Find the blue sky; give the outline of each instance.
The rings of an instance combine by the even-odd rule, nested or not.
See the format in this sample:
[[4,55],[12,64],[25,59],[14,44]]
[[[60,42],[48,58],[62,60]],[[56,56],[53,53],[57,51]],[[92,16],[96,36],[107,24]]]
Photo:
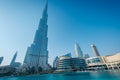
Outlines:
[[[93,53],[90,47],[91,44],[95,44],[97,47],[101,55],[106,55],[113,54],[119,52],[120,52],[120,36],[119,38],[120,32],[120,1],[118,0],[49,0],[49,8],[48,12],[49,16],[48,23],[48,28],[49,30],[48,35],[49,43],[48,41],[49,59],[49,63],[52,64],[52,62],[56,56],[60,56],[65,54],[71,52],[74,57],[74,44],[76,40],[79,44],[84,54],[88,53],[91,56],[93,56]],[[15,52],[18,51],[18,54],[17,61],[22,62],[23,62],[26,52],[27,48],[33,41],[35,33],[38,27],[39,21],[41,17],[43,9],[45,4],[45,0],[0,0],[0,56],[4,56],[4,60],[2,64],[5,65],[9,64]]]

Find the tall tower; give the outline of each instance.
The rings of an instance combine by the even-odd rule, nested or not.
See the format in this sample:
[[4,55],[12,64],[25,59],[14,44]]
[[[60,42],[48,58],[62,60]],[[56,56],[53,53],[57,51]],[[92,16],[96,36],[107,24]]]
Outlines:
[[0,65],[2,62],[4,57],[0,57]]
[[74,48],[75,46],[75,51],[76,57],[81,58],[83,58],[83,54],[81,49],[78,43],[76,41]]
[[30,47],[28,47],[24,61],[24,65],[25,64],[31,67],[35,67],[36,68],[41,67],[45,69],[49,68],[48,67],[48,52],[47,48],[48,44],[48,36],[47,38],[48,27],[47,22],[48,16],[47,12],[48,8],[48,1],[46,1],[46,3],[45,7],[43,11],[42,18],[40,20],[38,28],[35,34],[34,40]]
[[13,57],[11,62],[10,65],[14,65],[17,55],[17,52],[16,52]]
[[95,56],[100,56],[100,55],[95,45],[93,43],[91,46],[93,52]]
[[90,57],[89,54],[85,54],[84,57],[86,59]]
[[54,59],[53,64],[53,68],[56,69],[57,69],[58,65],[59,57],[58,56]]

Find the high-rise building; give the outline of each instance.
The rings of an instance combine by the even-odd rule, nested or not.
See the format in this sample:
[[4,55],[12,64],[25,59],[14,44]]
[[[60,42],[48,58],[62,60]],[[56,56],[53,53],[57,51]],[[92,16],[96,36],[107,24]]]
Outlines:
[[95,45],[93,44],[92,43],[91,47],[95,56],[100,56],[100,55]]
[[20,62],[16,62],[16,60],[18,52],[17,51],[14,55],[10,64],[10,66],[16,68],[16,67],[20,67],[21,65],[21,63]]
[[86,59],[90,57],[89,54],[85,54],[84,58]]
[[58,55],[53,62],[53,69],[57,69],[59,59]]
[[2,63],[3,59],[3,57],[0,57],[0,65]]
[[71,53],[68,53],[62,56],[68,57],[72,57]]
[[17,56],[17,52],[16,52],[13,57],[11,62],[10,65],[11,66],[14,64]]
[[81,58],[83,58],[83,54],[81,49],[78,43],[75,43],[75,51],[76,57]]
[[24,65],[25,64],[30,67],[35,67],[36,69],[40,67],[46,70],[47,69],[49,68],[48,63],[48,52],[47,48],[48,44],[48,39],[47,35],[48,29],[47,21],[48,17],[47,11],[48,7],[48,2],[47,0],[45,7],[43,11],[42,18],[40,20],[38,28],[35,35],[34,40],[30,47],[28,47],[24,61]]

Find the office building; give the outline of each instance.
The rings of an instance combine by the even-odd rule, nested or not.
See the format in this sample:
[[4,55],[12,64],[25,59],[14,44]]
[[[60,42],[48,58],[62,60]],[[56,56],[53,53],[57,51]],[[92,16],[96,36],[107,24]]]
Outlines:
[[3,59],[3,57],[0,57],[0,65],[2,63]]
[[93,52],[95,56],[100,56],[100,55],[95,45],[93,43],[91,46]]
[[77,71],[84,70],[86,68],[86,64],[85,59],[79,58],[72,58],[70,53],[65,55],[64,55],[60,57],[59,56],[58,66],[56,71],[59,72],[66,72],[69,71],[67,72],[72,71]]
[[88,68],[86,69],[91,70],[103,70],[107,69],[107,67],[105,63],[103,62],[101,57],[99,56],[95,56],[97,57],[91,57],[86,59],[87,66]]
[[59,58],[57,70],[58,72],[67,71],[72,71],[71,61],[71,57],[72,58],[70,53],[67,54],[59,57]]
[[102,56],[102,60],[104,64],[105,63],[107,67],[107,68],[111,70],[120,69],[120,53],[116,53],[116,54],[106,56]]
[[87,65],[86,66],[86,62],[85,59],[79,58],[71,58],[72,66],[73,70],[77,71],[81,71],[85,70]]
[[53,62],[53,69],[57,69],[58,65],[59,57],[57,56]]
[[14,65],[17,55],[17,51],[14,55],[10,64],[10,66]]
[[117,53],[113,55],[100,56],[87,58],[86,61],[87,65],[89,70],[119,70],[120,68],[120,53]]
[[89,54],[85,54],[84,57],[85,59],[90,58]]
[[75,46],[75,53],[76,57],[81,58],[83,58],[83,54],[81,49],[78,43],[76,41],[74,48]]
[[10,64],[10,66],[16,68],[21,66],[21,63],[20,62],[16,62],[17,54],[18,54],[17,51],[14,55]]

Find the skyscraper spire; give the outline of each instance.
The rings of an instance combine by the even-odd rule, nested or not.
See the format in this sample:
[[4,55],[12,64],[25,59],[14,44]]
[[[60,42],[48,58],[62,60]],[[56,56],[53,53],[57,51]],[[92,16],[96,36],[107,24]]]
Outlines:
[[38,30],[37,30],[34,38],[34,42],[35,44],[37,40],[37,43],[39,39],[40,41],[40,37],[37,35],[42,35],[47,36],[48,24],[47,26],[48,14],[47,12],[48,8],[48,0],[46,0],[46,2],[45,6],[43,10],[42,18],[41,18],[39,23]]
[[100,56],[100,55],[95,45],[93,44],[92,43],[91,47],[95,56]]
[[46,0],[46,2],[44,10],[45,11],[47,12],[48,8],[48,0]]
[[15,62],[17,55],[18,51],[17,53],[17,50],[13,57],[11,62],[10,65],[13,65]]
[[76,57],[81,58],[83,58],[83,54],[79,45],[76,41],[75,43],[75,51]]
[[47,14],[48,8],[48,0],[46,0],[46,2],[45,7],[43,11],[42,18],[46,19],[47,21],[48,16],[48,12]]
[[48,44],[48,39],[47,35],[48,27],[47,23],[48,15],[47,11],[48,9],[48,0],[47,0],[45,6],[45,7],[43,11],[42,18],[41,18],[39,23],[38,28],[35,34],[34,40],[30,47],[28,47],[26,54],[26,56],[24,62],[26,64],[31,67],[35,67],[37,71],[38,66],[39,67],[41,67],[45,69],[48,69],[48,52],[47,48]]

